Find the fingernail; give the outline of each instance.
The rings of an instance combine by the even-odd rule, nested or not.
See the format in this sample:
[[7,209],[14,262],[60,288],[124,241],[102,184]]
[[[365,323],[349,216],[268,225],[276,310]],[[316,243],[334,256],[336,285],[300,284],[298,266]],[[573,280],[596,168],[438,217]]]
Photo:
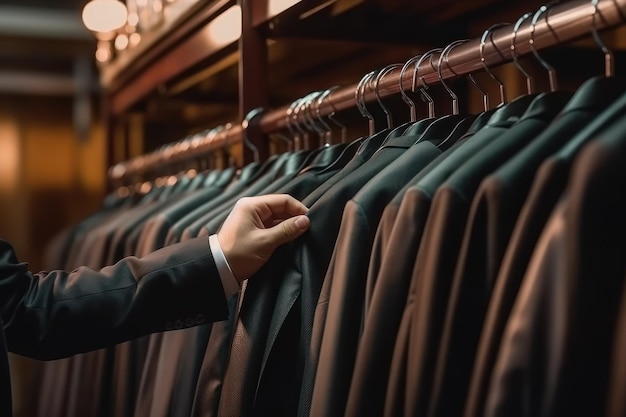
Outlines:
[[308,217],[303,215],[301,216],[299,216],[295,221],[295,225],[300,229],[306,229],[309,225],[310,221]]

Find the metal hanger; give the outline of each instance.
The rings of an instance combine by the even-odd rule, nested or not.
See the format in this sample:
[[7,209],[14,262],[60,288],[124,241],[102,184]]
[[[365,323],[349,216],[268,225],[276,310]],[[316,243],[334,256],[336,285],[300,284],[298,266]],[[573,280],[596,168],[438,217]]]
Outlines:
[[390,112],[384,105],[380,96],[379,88],[379,84],[381,80],[385,75],[394,70],[398,68],[402,67],[402,64],[390,64],[382,69],[375,78],[374,86],[374,90],[376,98],[379,104],[386,116],[387,122],[387,128],[391,130],[393,127],[393,120],[392,116]]
[[482,35],[480,41],[480,48],[479,48],[481,64],[490,77],[497,82],[499,86],[500,100],[498,107],[504,105],[507,101],[506,89],[503,83],[489,68],[486,62],[484,55],[484,49],[488,36],[492,43],[492,45],[498,54],[502,55],[498,48],[494,44],[492,36],[490,36],[495,29],[500,27],[507,26],[509,23],[500,23],[492,26],[485,30]]
[[250,110],[246,115],[244,119],[241,124],[243,129],[243,139],[244,145],[248,147],[252,151],[255,162],[260,163],[260,154],[258,148],[252,143],[248,137],[247,133],[247,129],[249,126],[253,118],[261,114],[265,110],[260,107]]
[[420,55],[413,57],[406,62],[403,66],[400,73],[399,82],[399,90],[402,98],[405,103],[409,106],[410,112],[410,122],[412,123],[417,121],[416,108],[415,104],[409,97],[405,92],[403,88],[403,83],[404,75],[407,69],[422,56]]
[[233,168],[236,164],[236,158],[230,150],[231,146],[229,133],[233,126],[233,123],[228,123],[224,126],[221,126],[221,128],[216,130],[215,133],[216,137],[220,135],[218,134],[222,134],[226,137],[224,138],[225,143],[223,149],[225,150],[228,160],[228,166]]
[[522,66],[519,62],[518,57],[516,53],[516,40],[517,34],[521,26],[533,13],[526,13],[518,19],[513,28],[513,35],[511,39],[510,49],[514,64],[518,69],[526,78],[527,92],[529,95],[534,93],[534,85],[533,78],[528,73]]
[[292,124],[292,120],[294,109],[297,104],[297,100],[291,103],[286,112],[286,123],[288,130],[291,135],[292,139],[292,145],[289,150],[299,150],[301,147],[301,138],[299,133],[295,129]]
[[[347,127],[336,120],[334,117],[336,113],[336,109],[331,99],[328,102],[331,107],[332,112],[327,115],[328,119],[330,120],[337,126],[341,129],[341,143],[345,143],[347,135]],[[319,101],[318,105],[317,110],[318,117],[321,117],[320,112],[320,108],[323,103],[324,99],[330,96],[339,86],[335,86],[328,89],[322,94],[318,100]]]
[[304,115],[305,124],[311,129],[316,132],[319,138],[318,146],[323,146],[325,139],[325,133],[324,129],[319,126],[313,118],[312,113],[312,105],[315,99],[323,93],[320,91],[316,91],[307,95],[304,99],[303,107],[304,109],[303,115]]
[[[540,63],[548,72],[550,87],[550,91],[554,92],[558,90],[558,84],[557,79],[556,72],[553,66],[551,65],[541,57],[534,46],[534,38],[535,28],[538,21],[541,15],[546,12],[553,3],[547,5],[542,5],[535,13],[531,21],[530,37],[529,42],[532,52],[535,57]],[[545,22],[548,28],[552,31],[552,29],[548,21],[548,16],[546,13]]]
[[309,136],[309,132],[303,128],[299,120],[300,116],[300,112],[302,107],[302,105],[305,101],[304,96],[298,100],[293,112],[293,118],[295,125],[296,129],[301,133],[303,141],[303,148],[307,150],[310,149]]
[[444,87],[448,93],[452,98],[452,115],[458,115],[459,113],[458,96],[454,92],[447,84],[444,79],[442,75],[442,71],[441,69],[444,58],[445,55],[449,53],[449,50],[453,48],[456,45],[455,42],[452,42],[443,49],[439,56],[437,63],[437,74],[440,82]]
[[[468,77],[473,85],[480,91],[483,97],[483,108],[486,113],[489,109],[489,98],[488,94],[478,83],[475,78],[472,74],[468,74]],[[442,55],[446,64],[448,68],[454,75],[459,76],[453,69],[448,60],[449,54],[454,48],[469,41],[467,38],[463,40],[458,40],[451,43],[449,48],[446,53]]]
[[[435,48],[428,51],[421,56],[417,61],[415,65],[414,70],[412,82],[412,91],[415,92],[417,76],[420,67],[423,61],[427,58],[432,57],[433,54],[441,52],[443,50],[440,48]],[[428,102],[428,118],[435,118],[434,101],[430,95],[425,91],[429,88],[424,79],[424,77],[420,77],[420,81],[421,85],[420,90],[422,94]]]
[[[606,22],[605,18],[599,10],[598,7],[599,0],[591,0],[591,3],[594,8],[592,16],[592,35],[596,43],[600,48],[604,54],[605,60],[605,75],[607,78],[615,76],[614,60],[614,56],[612,51],[608,49],[600,37],[597,30],[596,23],[596,16],[599,16]],[[620,16],[623,18],[620,7],[616,7],[620,12]]]
[[374,118],[371,114],[367,109],[365,105],[364,98],[364,88],[367,83],[378,71],[374,70],[366,74],[360,81],[355,92],[355,99],[357,107],[360,112],[362,116],[368,119],[368,125],[369,135],[372,136],[376,131]]
[[323,103],[324,98],[330,94],[330,89],[326,89],[317,97],[315,110],[315,114],[320,125],[325,129],[324,134],[324,144],[327,146],[331,144],[332,140],[332,129],[321,116],[320,108]]

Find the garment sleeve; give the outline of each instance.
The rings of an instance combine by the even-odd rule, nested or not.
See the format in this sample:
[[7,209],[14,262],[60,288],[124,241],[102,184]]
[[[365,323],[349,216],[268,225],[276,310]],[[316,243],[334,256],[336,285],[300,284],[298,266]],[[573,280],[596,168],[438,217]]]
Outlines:
[[0,314],[9,350],[15,353],[43,360],[55,359],[116,344],[151,333],[184,328],[227,318],[228,312],[224,290],[207,238],[203,237],[175,244],[156,251],[142,258],[128,257],[111,266],[98,270],[81,267],[70,272],[60,271],[42,272],[35,274],[28,271],[28,265],[18,261],[13,249],[7,242],[0,240]]
[[225,294],[228,297],[234,294],[240,290],[240,286],[234,275],[222,249],[216,234],[209,236],[209,245],[223,286]]

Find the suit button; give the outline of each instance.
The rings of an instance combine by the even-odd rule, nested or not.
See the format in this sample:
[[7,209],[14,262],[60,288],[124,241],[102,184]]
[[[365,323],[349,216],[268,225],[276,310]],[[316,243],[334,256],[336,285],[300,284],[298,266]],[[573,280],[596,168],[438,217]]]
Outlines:
[[175,329],[181,329],[183,327],[183,323],[182,320],[178,319],[177,321],[176,319],[175,325]]
[[200,324],[204,323],[205,319],[203,315],[202,314],[198,314],[195,318],[195,324]]
[[194,321],[191,317],[186,319],[185,320],[185,325],[186,327],[190,327],[194,325]]

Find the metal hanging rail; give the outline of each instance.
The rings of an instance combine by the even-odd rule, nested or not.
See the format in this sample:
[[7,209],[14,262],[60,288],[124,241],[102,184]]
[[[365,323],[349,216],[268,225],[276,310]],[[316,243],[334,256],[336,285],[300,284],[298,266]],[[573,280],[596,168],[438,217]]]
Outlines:
[[[549,7],[533,27],[531,19],[527,19],[516,33],[515,54],[521,56],[531,53],[533,48],[539,50],[590,35],[593,27],[599,31],[626,23],[626,0],[596,0],[596,8],[591,0],[574,0]],[[513,61],[510,46],[514,33],[512,24],[499,27],[491,32],[486,43],[479,39],[474,39],[457,46],[447,55],[447,64],[441,68],[442,79],[447,79],[482,71],[485,65],[491,67]],[[320,106],[319,114],[324,117],[334,112],[356,107],[355,93],[358,83],[335,89]],[[289,111],[288,105],[262,115],[259,122],[261,131],[266,134],[286,128]],[[379,91],[381,98],[388,97],[400,93],[400,69],[396,69],[386,74],[384,78],[380,80]],[[440,79],[437,72],[426,59],[418,69],[419,76],[428,85],[437,83]],[[413,70],[405,72],[402,81],[403,91],[411,89],[413,81]],[[368,103],[376,100],[375,93],[369,89],[363,95],[363,100]],[[438,53],[434,53],[432,61],[437,62]],[[483,53],[481,59],[481,42],[483,46]],[[530,45],[531,33],[533,41]]]
[[150,153],[144,154],[116,164],[109,169],[109,176],[112,181],[126,183],[125,179],[131,179],[144,173],[152,171],[165,165],[172,165],[181,164],[189,160],[208,154],[217,150],[224,149],[242,141],[244,128],[240,125],[227,125],[220,129],[212,129],[207,131],[167,145]]
[[[591,35],[594,27],[598,31],[626,24],[626,0],[573,0],[551,6],[534,23],[528,18],[514,34],[513,25],[500,26],[491,31],[487,39],[474,39],[460,44],[448,52],[446,63],[440,70],[442,79],[448,79],[484,70],[484,66],[492,67],[512,61],[511,40],[515,36],[515,53],[518,57],[556,45]],[[181,162],[243,141],[250,119],[239,125],[234,125],[215,134],[199,135],[168,145],[161,149],[117,164],[110,168],[109,175],[112,180],[121,181],[163,165]],[[318,108],[319,116],[327,116],[334,112],[356,107],[356,93],[358,82],[350,85],[333,90]],[[287,128],[292,110],[289,105],[256,116],[256,126],[263,135]],[[400,93],[400,68],[388,72],[380,81],[378,91],[381,99]],[[427,59],[418,68],[419,79],[428,85],[438,83],[440,75]],[[405,71],[402,81],[402,90],[412,89],[414,71]],[[377,99],[375,93],[370,89],[364,92],[363,100],[368,103]],[[439,53],[434,53],[432,60],[436,62]]]

